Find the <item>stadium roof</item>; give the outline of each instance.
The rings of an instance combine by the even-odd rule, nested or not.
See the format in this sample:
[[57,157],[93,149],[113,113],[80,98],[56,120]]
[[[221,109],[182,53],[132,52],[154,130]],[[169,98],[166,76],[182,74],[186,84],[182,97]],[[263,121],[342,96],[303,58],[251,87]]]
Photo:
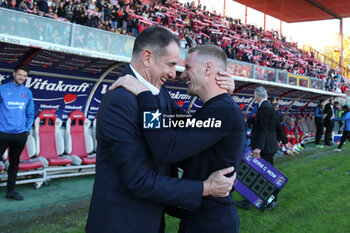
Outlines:
[[350,17],[350,1],[346,0],[331,0],[333,1],[325,0],[235,0],[235,1],[254,9],[267,14],[283,21],[290,23],[310,21],[332,19],[337,19]]

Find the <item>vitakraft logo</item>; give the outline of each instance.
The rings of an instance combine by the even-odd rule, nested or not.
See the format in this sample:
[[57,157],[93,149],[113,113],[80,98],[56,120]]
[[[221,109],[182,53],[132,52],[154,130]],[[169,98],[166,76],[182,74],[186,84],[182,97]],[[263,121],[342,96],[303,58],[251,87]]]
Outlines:
[[84,82],[80,84],[67,84],[60,80],[57,82],[49,82],[48,80],[44,80],[40,78],[34,78],[34,81],[31,77],[27,77],[27,80],[25,86],[28,88],[50,91],[59,92],[86,92],[88,88],[92,85],[86,82]]
[[143,128],[146,129],[159,129],[161,125],[161,121],[160,118],[161,114],[158,109],[157,111],[145,111],[143,115]]

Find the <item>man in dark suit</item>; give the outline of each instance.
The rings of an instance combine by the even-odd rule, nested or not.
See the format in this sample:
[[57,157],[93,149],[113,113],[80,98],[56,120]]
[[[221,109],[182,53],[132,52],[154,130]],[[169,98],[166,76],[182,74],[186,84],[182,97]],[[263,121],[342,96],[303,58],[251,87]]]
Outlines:
[[[241,110],[228,93],[217,85],[215,78],[218,72],[227,68],[227,59],[223,50],[214,45],[202,45],[189,50],[189,54],[186,62],[185,69],[181,77],[187,81],[189,94],[198,96],[205,105],[191,117],[183,119],[172,119],[172,121],[178,122],[179,127],[175,129],[163,126],[159,129],[144,129],[144,134],[154,156],[162,157],[167,161],[174,161],[174,159],[185,158],[193,154],[193,147],[201,148],[200,152],[189,158],[182,161],[178,164],[184,171],[182,178],[193,180],[204,180],[214,171],[230,166],[239,167],[245,144],[245,135],[244,118]],[[239,217],[231,195],[219,198],[210,196],[203,198],[199,208],[196,212],[186,211],[181,212],[180,233],[191,232],[239,232]],[[120,84],[137,96],[140,108],[147,112],[154,112],[162,108],[147,87],[133,78],[127,78]],[[198,126],[197,122],[203,122],[211,120],[218,126],[209,123],[207,127]],[[179,123],[184,120],[183,128]],[[194,128],[189,123],[193,122]]]
[[337,118],[335,117],[334,106],[334,99],[329,99],[329,101],[325,106],[324,112],[326,115],[326,117],[324,119],[324,126],[326,127],[325,136],[325,145],[330,146],[334,145],[333,144],[331,141],[332,136],[334,127],[334,121],[331,119]]
[[278,148],[276,141],[277,136],[276,135],[276,128],[278,120],[276,118],[276,113],[273,107],[269,101],[267,101],[267,93],[264,87],[261,86],[255,89],[254,96],[258,104],[258,108],[257,117],[256,121],[253,126],[252,132],[251,149],[253,150],[253,154],[256,159],[260,158],[260,156],[273,165],[273,155],[277,152]]
[[[251,141],[251,145],[250,146],[253,151],[253,156],[257,159],[261,157],[274,166],[273,159],[273,155],[277,152],[278,148],[277,140],[277,136],[276,132],[280,130],[277,129],[279,119],[276,119],[277,115],[275,110],[271,103],[267,99],[267,93],[264,87],[260,86],[254,90],[254,97],[258,104],[258,111],[256,116],[256,120],[253,125]],[[237,203],[237,206],[247,209],[252,209],[252,204],[247,200],[245,199]],[[271,203],[270,208],[275,208],[277,205],[277,196],[276,199]]]
[[[97,137],[98,145],[97,149],[96,174],[93,193],[86,228],[86,232],[95,232],[132,233],[140,232],[147,233],[159,233],[162,220],[164,205],[170,205],[193,211],[197,210],[203,196],[210,196],[224,197],[228,195],[232,187],[235,177],[225,177],[225,175],[233,172],[233,167],[214,172],[204,181],[170,178],[170,168],[162,161],[162,157],[153,156],[146,142],[141,128],[142,124],[139,117],[142,113],[139,108],[136,97],[121,87],[105,94],[99,110],[97,125]],[[159,101],[163,112],[169,114],[178,112],[181,108],[176,106],[162,85],[168,78],[175,78],[176,73],[175,68],[179,55],[179,49],[178,38],[166,29],[158,27],[150,27],[139,34],[135,41],[131,64],[123,73],[133,75],[147,85]],[[199,152],[196,144],[192,149],[193,154]]]

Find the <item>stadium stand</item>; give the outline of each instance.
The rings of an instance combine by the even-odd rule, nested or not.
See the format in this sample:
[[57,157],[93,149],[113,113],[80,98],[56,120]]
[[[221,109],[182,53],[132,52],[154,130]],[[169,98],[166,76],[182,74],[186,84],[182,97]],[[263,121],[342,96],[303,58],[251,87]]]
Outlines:
[[91,121],[87,119],[81,111],[77,110],[71,112],[66,122],[65,145],[65,150],[68,155],[72,157],[72,165],[91,164],[96,164],[96,154],[89,155],[93,150],[94,145],[92,137],[89,132],[89,128],[91,124]]
[[192,2],[184,5],[173,0],[167,1],[162,5],[157,1],[151,2],[138,0],[132,1],[123,0],[115,1],[103,0],[95,1],[63,1],[59,0],[49,1],[19,1],[3,0],[0,7],[26,12],[58,20],[65,21],[118,33],[135,36],[145,28],[153,24],[158,24],[171,30],[179,35],[181,47],[186,48],[193,47],[200,44],[214,44],[223,48],[229,58],[267,67],[283,70],[294,74],[320,78],[326,81],[325,90],[343,93],[347,91],[349,85],[337,70],[332,69],[326,64],[317,59],[313,52],[305,52],[298,48],[294,42],[287,42],[285,37],[281,36],[278,31],[266,31],[253,25],[244,25],[240,20],[218,15],[214,12],[207,11],[205,7],[197,6]]

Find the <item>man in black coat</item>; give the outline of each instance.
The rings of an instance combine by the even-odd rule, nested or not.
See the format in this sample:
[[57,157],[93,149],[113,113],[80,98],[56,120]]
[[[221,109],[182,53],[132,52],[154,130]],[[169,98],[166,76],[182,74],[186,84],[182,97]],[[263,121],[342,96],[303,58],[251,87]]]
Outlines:
[[327,114],[325,118],[324,119],[324,126],[326,127],[325,138],[325,145],[330,146],[334,144],[329,140],[331,140],[334,127],[334,121],[331,119],[335,118],[334,109],[334,99],[329,99],[328,105],[327,103],[325,106],[325,108],[324,113]]
[[258,110],[257,114],[256,121],[253,126],[252,132],[251,149],[253,150],[253,154],[256,159],[260,158],[260,156],[273,165],[273,156],[278,150],[276,130],[277,132],[277,124],[276,113],[271,103],[267,99],[267,93],[264,87],[260,86],[261,87],[256,88],[254,94],[256,100],[258,104]]
[[[258,109],[256,117],[256,121],[254,122],[252,131],[251,144],[250,146],[253,151],[253,156],[257,159],[261,157],[274,166],[273,159],[273,155],[277,152],[278,148],[277,139],[277,135],[281,138],[283,138],[281,131],[279,127],[279,119],[277,119],[277,115],[275,110],[271,103],[267,99],[267,93],[264,87],[260,86],[254,90],[254,97],[258,104]],[[235,204],[239,207],[247,209],[251,209],[253,205],[249,201],[245,199]],[[271,203],[270,208],[275,208],[277,205],[277,198]]]

